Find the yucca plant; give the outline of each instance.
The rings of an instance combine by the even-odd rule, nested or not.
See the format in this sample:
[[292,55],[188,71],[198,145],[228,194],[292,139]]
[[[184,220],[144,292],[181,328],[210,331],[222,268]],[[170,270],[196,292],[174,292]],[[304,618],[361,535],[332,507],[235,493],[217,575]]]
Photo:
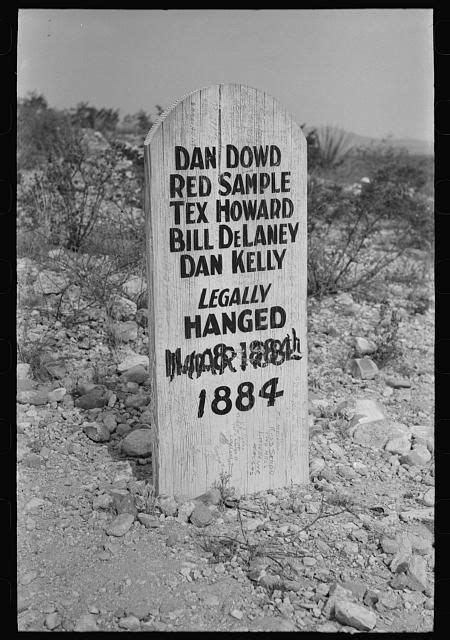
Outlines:
[[328,125],[326,126],[317,128],[315,131],[317,150],[317,165],[323,170],[329,170],[337,167],[344,161],[352,149],[353,146],[350,137],[344,130]]

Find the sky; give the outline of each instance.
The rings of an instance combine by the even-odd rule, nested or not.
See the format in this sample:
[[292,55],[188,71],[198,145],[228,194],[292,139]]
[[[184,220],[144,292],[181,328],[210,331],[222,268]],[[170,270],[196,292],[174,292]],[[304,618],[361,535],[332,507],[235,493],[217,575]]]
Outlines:
[[44,94],[50,106],[58,108],[71,107],[82,101],[101,107],[119,108],[121,116],[143,109],[154,116],[157,103],[165,108],[187,93],[208,85],[229,82],[246,84],[265,91],[281,101],[300,124],[336,126],[361,135],[380,138],[388,136],[432,141],[434,136],[433,111],[433,85],[432,9],[352,10],[152,10],[28,9],[19,11],[18,52],[18,98],[32,91]]

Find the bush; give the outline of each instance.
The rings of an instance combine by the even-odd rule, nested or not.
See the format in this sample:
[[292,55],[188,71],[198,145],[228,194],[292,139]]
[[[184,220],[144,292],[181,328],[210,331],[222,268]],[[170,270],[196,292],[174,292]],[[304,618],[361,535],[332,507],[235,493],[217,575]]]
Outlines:
[[394,167],[391,160],[399,155],[389,153],[381,157],[379,165],[370,182],[360,184],[358,191],[315,176],[308,178],[308,291],[312,296],[335,293],[341,290],[362,289],[409,251],[416,248],[431,252],[433,247],[433,230],[432,201],[420,191],[424,184],[421,173],[401,165]]
[[19,214],[19,224],[25,229],[43,231],[51,243],[77,252],[92,233],[97,224],[126,226],[129,233],[135,234],[141,195],[138,184],[130,168],[130,161],[125,159],[119,145],[105,145],[98,139],[95,150],[90,143],[88,131],[67,125],[64,135],[65,143],[58,156],[54,155],[41,170],[37,170],[23,179],[18,192]]

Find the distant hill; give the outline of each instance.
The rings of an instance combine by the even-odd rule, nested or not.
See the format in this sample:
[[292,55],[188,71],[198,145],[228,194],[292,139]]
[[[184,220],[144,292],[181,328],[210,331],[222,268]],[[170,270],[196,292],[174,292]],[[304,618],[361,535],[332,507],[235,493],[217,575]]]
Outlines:
[[[395,148],[405,148],[410,153],[416,155],[427,155],[432,156],[434,153],[434,143],[429,141],[417,139],[403,139],[389,138],[385,140],[381,139],[358,135],[352,132],[346,132],[354,146],[360,146],[383,145],[391,146]],[[307,132],[314,128],[313,126],[304,127]]]

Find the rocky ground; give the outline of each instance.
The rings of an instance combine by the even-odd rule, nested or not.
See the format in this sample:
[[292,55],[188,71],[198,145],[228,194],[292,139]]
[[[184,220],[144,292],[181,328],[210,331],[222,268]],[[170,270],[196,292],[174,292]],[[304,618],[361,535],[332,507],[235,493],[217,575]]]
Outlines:
[[92,306],[70,327],[48,318],[46,308],[59,303],[54,288],[59,274],[41,271],[27,258],[18,263],[19,291],[18,339],[24,345],[18,369],[17,470],[18,629],[36,631],[176,631],[366,631],[425,632],[433,629],[434,547],[433,307],[422,313],[414,313],[402,288],[389,291],[400,320],[396,345],[400,355],[380,370],[375,366],[375,329],[380,317],[380,303],[355,302],[347,293],[309,302],[310,485],[287,487],[250,496],[239,496],[223,477],[221,485],[188,503],[183,496],[155,496],[151,483],[151,452],[153,433],[147,408],[150,395],[145,322],[139,278],[130,280],[115,301],[113,318]]

